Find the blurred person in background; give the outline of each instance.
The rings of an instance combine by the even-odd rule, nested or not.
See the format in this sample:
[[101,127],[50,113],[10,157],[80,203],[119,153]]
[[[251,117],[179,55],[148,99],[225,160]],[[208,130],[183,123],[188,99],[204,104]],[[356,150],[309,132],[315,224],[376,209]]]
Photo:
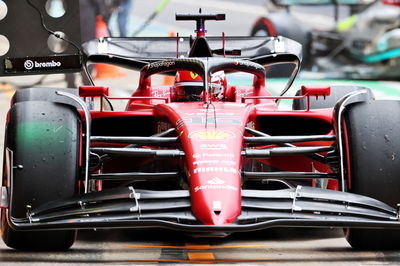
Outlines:
[[[114,13],[117,13],[123,1],[124,0],[103,0],[103,5],[105,9],[105,11],[102,17],[105,23],[108,25],[111,17]],[[108,30],[110,32],[111,32],[109,28]]]
[[127,31],[127,27],[129,19],[130,13],[132,6],[133,1],[131,0],[121,0],[121,4],[120,5],[117,13],[118,17],[117,19],[118,21],[118,25],[120,37],[126,37],[128,36]]
[[81,35],[81,39],[82,43],[83,43],[96,38],[96,16],[100,16],[104,17],[107,16],[106,7],[103,0],[80,0],[80,17]]
[[[80,15],[81,37],[81,43],[83,43],[96,38],[96,16],[106,16],[107,12],[106,7],[103,0],[79,0],[80,10]],[[76,88],[76,77],[74,73],[69,73],[65,75],[65,79],[67,83],[67,88]],[[85,73],[81,71],[82,81],[83,84],[87,85],[91,84]],[[89,72],[93,71],[93,66],[89,66]]]

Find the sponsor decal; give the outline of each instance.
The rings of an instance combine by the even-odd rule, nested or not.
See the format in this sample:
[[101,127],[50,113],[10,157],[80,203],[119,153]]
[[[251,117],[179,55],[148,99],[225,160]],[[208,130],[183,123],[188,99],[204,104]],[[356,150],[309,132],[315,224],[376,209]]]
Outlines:
[[220,185],[225,183],[225,181],[217,177],[214,177],[214,178],[206,182],[209,184],[214,185]]
[[198,160],[193,162],[194,165],[207,164],[222,164],[231,165],[235,165],[235,162],[234,161],[224,160]]
[[206,143],[202,143],[204,144],[200,144],[200,149],[209,150],[225,150],[227,149],[227,145],[226,144],[222,144]]
[[[194,192],[197,192],[201,190],[208,189],[218,189],[229,190],[238,191],[238,188],[231,185],[226,185],[224,181],[217,177],[215,177],[209,181],[208,180],[206,185],[203,185],[197,186],[194,188]],[[221,208],[221,204],[220,203],[218,207],[218,202],[216,207],[214,204],[214,209],[218,209],[217,210]]]
[[30,70],[34,67],[34,64],[32,60],[26,60],[24,63],[24,65],[25,69]]
[[214,123],[216,119],[217,125],[242,125],[242,121],[240,117],[238,116],[229,116],[215,117],[217,118],[212,117],[208,117],[207,119],[203,116],[192,116],[190,117],[186,117],[182,118],[186,124],[199,125],[204,125],[207,121],[207,125],[209,123]]
[[176,122],[176,128],[178,129],[184,125],[185,125],[185,123],[183,119],[178,119]]
[[160,91],[153,91],[152,94],[153,97],[168,97],[170,95],[170,91],[168,90],[164,90]]
[[148,65],[146,67],[147,70],[154,68],[164,67],[168,67],[167,68],[172,66],[175,65],[175,61],[167,61],[169,60],[165,61],[155,62]]
[[193,165],[206,164],[218,164],[219,162],[219,160],[198,160],[200,161],[195,161],[194,160]]
[[[195,112],[191,113],[185,113],[185,115],[189,117],[198,116],[205,116],[207,112],[206,111],[202,112],[201,111],[203,110],[198,110],[198,111],[196,114]],[[227,112],[217,111],[219,109],[216,109],[217,114],[219,116],[233,116],[236,114],[232,112]]]
[[201,130],[191,133],[189,136],[189,138],[193,138],[197,140],[226,140],[230,139],[234,137],[234,134],[229,131],[223,130]]
[[202,158],[206,157],[211,158],[234,158],[234,156],[233,154],[221,153],[195,153],[194,155],[193,153],[193,158]]
[[244,60],[242,61],[234,61],[233,64],[236,65],[244,66],[257,69],[258,68],[256,64],[255,63],[248,61],[244,61]]
[[231,167],[220,167],[214,166],[216,167],[199,167],[194,169],[194,174],[198,173],[213,172],[214,172],[237,173],[237,170],[235,168]]
[[61,66],[61,62],[52,60],[52,61],[45,62],[41,62],[29,60],[26,60],[24,63],[24,68],[27,70],[31,70],[34,68],[52,68],[59,67]]

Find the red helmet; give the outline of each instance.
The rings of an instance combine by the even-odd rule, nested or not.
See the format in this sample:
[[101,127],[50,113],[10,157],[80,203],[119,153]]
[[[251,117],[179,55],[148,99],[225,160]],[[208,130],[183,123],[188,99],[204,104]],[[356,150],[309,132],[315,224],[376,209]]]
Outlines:
[[203,78],[196,73],[189,71],[178,71],[175,78],[175,82],[174,86],[176,91],[178,101],[181,100],[185,100],[189,101],[193,100],[197,100],[201,99],[200,96],[204,89]]

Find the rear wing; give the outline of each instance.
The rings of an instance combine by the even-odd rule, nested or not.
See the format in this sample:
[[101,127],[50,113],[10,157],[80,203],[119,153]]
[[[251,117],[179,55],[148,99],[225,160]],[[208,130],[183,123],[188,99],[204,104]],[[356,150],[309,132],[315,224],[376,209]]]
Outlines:
[[[83,46],[88,61],[92,63],[102,63],[111,64],[130,69],[139,71],[150,64],[158,62],[157,65],[168,63],[168,59],[203,58],[225,58],[249,60],[265,67],[280,64],[292,64],[295,66],[286,85],[280,95],[285,94],[292,84],[299,70],[302,56],[302,49],[300,44],[290,39],[279,36],[277,37],[224,37],[197,37],[194,43],[190,37],[151,37],[121,38],[103,38],[87,42]],[[174,72],[164,72],[167,74],[174,75]]]
[[[144,37],[122,38],[110,38],[112,37],[93,40],[83,44],[84,52],[89,62],[96,63],[106,63],[113,64],[140,71],[139,70],[147,64],[165,59],[179,58],[188,57],[193,49],[191,45],[192,41],[190,37]],[[209,50],[204,53],[214,57],[224,57],[249,60],[262,65],[284,61],[295,61],[300,64],[302,53],[301,45],[293,40],[280,36],[278,37],[207,37],[205,43],[209,45],[197,49]]]

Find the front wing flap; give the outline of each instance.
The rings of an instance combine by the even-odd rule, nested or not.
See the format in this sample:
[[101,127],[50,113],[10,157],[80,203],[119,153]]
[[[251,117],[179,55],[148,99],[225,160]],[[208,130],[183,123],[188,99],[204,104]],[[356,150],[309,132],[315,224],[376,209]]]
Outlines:
[[112,189],[77,196],[68,199],[54,201],[27,211],[27,217],[18,218],[9,216],[9,223],[16,230],[49,230],[72,229],[113,228],[136,228],[155,227],[194,232],[235,232],[259,230],[274,227],[347,227],[370,228],[400,228],[398,213],[395,209],[381,202],[371,198],[350,193],[309,187],[299,186],[295,188],[279,190],[242,190],[242,213],[233,224],[225,225],[202,225],[191,212],[190,192],[186,190],[162,191],[136,190],[132,187]]

